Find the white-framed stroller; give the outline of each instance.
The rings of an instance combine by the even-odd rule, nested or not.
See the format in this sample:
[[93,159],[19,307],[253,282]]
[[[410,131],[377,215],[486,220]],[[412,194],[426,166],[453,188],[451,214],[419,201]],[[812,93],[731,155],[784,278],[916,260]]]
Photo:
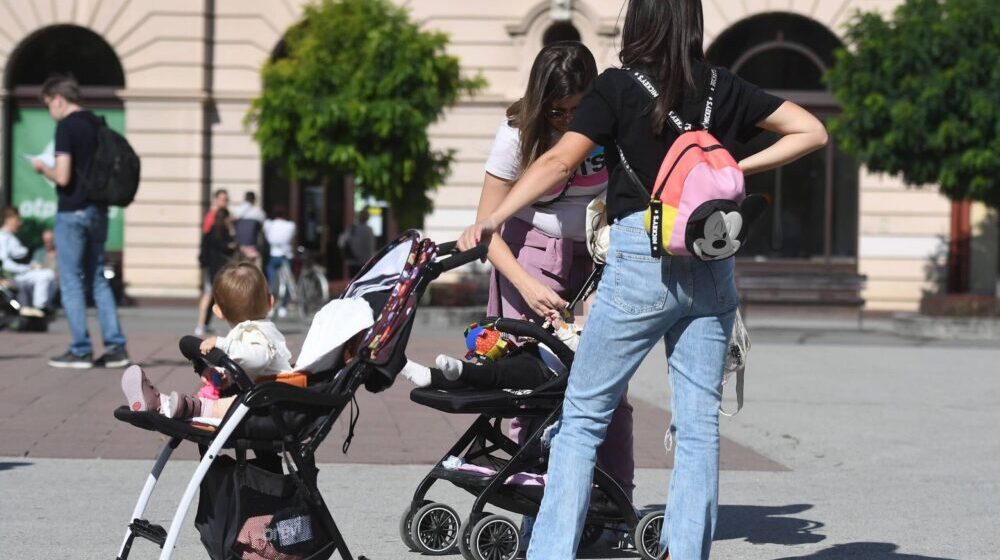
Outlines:
[[[429,283],[446,271],[484,257],[484,246],[454,255],[455,243],[439,245],[410,231],[383,249],[365,265],[348,287],[343,297],[363,297],[371,306],[377,320],[365,334],[359,355],[341,367],[310,374],[305,389],[274,381],[254,385],[240,367],[219,350],[202,357],[195,337],[181,339],[181,351],[196,367],[224,367],[238,386],[237,399],[214,431],[150,411],[136,412],[123,405],[114,411],[116,419],[170,437],[156,459],[132,513],[117,559],[128,559],[137,536],[160,545],[160,560],[170,559],[195,494],[201,492],[196,523],[211,558],[240,558],[236,550],[247,534],[262,535],[283,558],[318,560],[331,557],[336,551],[343,560],[354,559],[318,489],[314,454],[344,410],[350,409],[350,430],[343,448],[346,453],[357,421],[355,393],[363,385],[373,393],[389,387],[406,361],[403,351],[408,339],[418,301]],[[143,517],[158,480],[174,450],[185,440],[198,445],[202,458],[194,472],[167,527],[158,526]],[[269,500],[283,509],[261,513],[261,504]],[[227,510],[227,503],[236,504],[237,514]],[[253,451],[257,457],[248,460],[247,451]],[[281,459],[289,472],[282,472]],[[223,453],[229,449],[236,458]]]

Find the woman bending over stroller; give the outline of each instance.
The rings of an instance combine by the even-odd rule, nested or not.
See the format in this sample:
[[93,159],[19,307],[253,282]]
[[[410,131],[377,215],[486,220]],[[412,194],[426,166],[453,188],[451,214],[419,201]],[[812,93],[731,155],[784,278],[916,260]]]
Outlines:
[[[282,335],[272,322],[265,320],[273,302],[266,280],[260,269],[250,263],[243,262],[224,266],[215,277],[212,286],[215,302],[212,313],[229,324],[231,331],[224,337],[211,336],[202,342],[201,350],[205,355],[215,347],[223,351],[254,381],[291,371],[291,354]],[[122,388],[132,411],[157,410],[164,415],[173,418],[186,418],[197,417],[222,418],[235,398],[219,396],[230,384],[224,373],[215,368],[206,368],[202,375],[202,388],[194,395],[172,392],[168,395],[161,394],[149,381],[140,367],[134,364],[123,373]]]
[[[410,361],[400,373],[418,386],[442,389],[475,388],[480,389],[534,389],[557,376],[566,374],[567,368],[545,344],[529,341],[517,345],[506,335],[487,325],[482,326],[474,324],[466,332],[466,344],[469,351],[464,361],[442,354],[437,356],[436,362],[437,368],[430,368]],[[577,348],[580,333],[575,324],[556,319],[552,321],[555,336],[574,352]]]

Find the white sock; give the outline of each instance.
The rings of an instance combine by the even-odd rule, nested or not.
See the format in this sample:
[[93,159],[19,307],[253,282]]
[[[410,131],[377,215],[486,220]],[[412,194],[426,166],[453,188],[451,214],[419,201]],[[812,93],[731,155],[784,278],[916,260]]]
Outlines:
[[431,381],[431,372],[429,368],[420,364],[408,360],[407,363],[399,373],[419,387],[426,387],[430,385]]
[[451,381],[454,381],[459,379],[462,373],[463,362],[455,358],[442,354],[436,358],[436,364],[443,374],[445,378]]

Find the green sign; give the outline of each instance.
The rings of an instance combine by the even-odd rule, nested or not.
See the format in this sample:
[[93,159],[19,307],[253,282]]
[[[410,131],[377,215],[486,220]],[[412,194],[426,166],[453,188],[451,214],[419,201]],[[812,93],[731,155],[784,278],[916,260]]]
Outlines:
[[[13,117],[10,156],[12,204],[18,208],[24,222],[24,229],[21,237],[28,246],[40,246],[40,234],[43,229],[52,227],[57,206],[54,183],[34,171],[30,159],[37,157],[50,161],[54,154],[54,144],[55,124],[45,108],[18,108]],[[110,251],[121,251],[123,247],[124,214],[121,208],[113,207],[109,209],[109,228],[106,249]],[[110,128],[119,132],[124,132],[124,111],[120,109],[95,109],[95,113],[105,118]]]

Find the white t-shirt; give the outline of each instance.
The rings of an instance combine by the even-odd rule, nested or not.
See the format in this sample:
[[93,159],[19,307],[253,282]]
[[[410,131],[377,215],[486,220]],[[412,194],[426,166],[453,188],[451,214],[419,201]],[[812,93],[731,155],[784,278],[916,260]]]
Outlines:
[[235,325],[226,336],[217,338],[215,347],[221,349],[233,360],[242,367],[247,375],[256,382],[258,378],[292,370],[290,363],[291,355],[284,337],[272,322],[249,320]]
[[[586,208],[590,201],[606,190],[608,183],[608,171],[605,164],[604,147],[598,146],[584,161],[578,169],[569,190],[560,200],[550,205],[538,205],[530,206],[516,213],[515,217],[532,224],[536,228],[550,237],[586,241],[585,222]],[[520,148],[519,131],[508,124],[506,120],[499,127],[485,167],[489,174],[508,182],[516,179],[520,171]],[[566,184],[561,183],[552,188],[540,202],[556,199]]]
[[270,247],[270,256],[292,258],[294,254],[292,244],[296,234],[296,224],[290,220],[282,219],[273,219],[264,222],[263,229],[265,236]]

